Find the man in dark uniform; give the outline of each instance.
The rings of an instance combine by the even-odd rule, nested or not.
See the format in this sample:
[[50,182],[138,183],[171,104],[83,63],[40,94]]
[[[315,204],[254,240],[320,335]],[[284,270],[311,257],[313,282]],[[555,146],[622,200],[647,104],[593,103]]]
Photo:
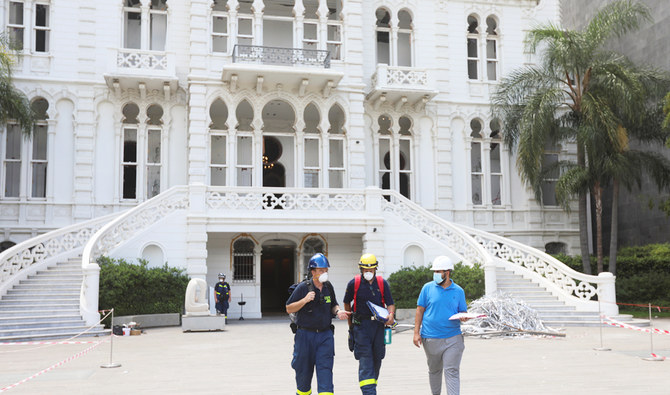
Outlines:
[[226,277],[224,273],[219,273],[219,282],[215,286],[214,292],[215,296],[217,315],[223,314],[227,320],[227,312],[229,307],[229,303],[231,299],[231,289],[229,284],[225,281]]
[[[359,361],[359,385],[363,394],[376,394],[376,388],[382,361],[385,355],[384,330],[386,325],[391,326],[394,322],[395,305],[390,290],[390,286],[381,276],[377,277],[376,272],[378,265],[376,257],[372,254],[363,254],[360,259],[359,266],[361,273],[348,283],[343,301],[345,310],[353,312],[348,325],[353,329],[354,341],[354,358]],[[375,320],[367,304],[368,301],[374,304],[388,309],[389,315],[385,323]]]
[[308,266],[312,279],[301,282],[295,289],[286,303],[286,310],[289,314],[297,312],[296,322],[297,330],[294,339],[294,350],[291,365],[296,373],[296,394],[301,395],[311,394],[311,383],[315,367],[317,378],[318,394],[333,394],[332,372],[334,359],[334,346],[333,327],[331,322],[334,315],[343,320],[348,317],[347,312],[339,308],[332,285],[328,281],[329,261],[322,253],[317,253],[310,260]]

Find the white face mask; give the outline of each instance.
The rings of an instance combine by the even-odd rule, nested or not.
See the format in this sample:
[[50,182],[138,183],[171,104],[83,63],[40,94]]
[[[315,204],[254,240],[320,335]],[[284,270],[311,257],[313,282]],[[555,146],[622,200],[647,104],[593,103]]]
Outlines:
[[438,284],[439,284],[443,283],[445,279],[441,276],[444,276],[440,273],[434,273],[433,278],[434,281]]
[[328,281],[328,272],[323,272],[318,278],[319,282],[324,283]]
[[364,272],[363,276],[365,280],[370,281],[374,278],[374,273],[372,272]]

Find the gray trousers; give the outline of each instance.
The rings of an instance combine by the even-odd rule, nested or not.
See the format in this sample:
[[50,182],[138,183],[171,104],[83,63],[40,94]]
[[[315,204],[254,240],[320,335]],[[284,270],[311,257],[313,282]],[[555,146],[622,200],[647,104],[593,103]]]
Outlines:
[[427,357],[427,362],[429,370],[429,381],[432,394],[437,395],[441,394],[442,380],[442,370],[444,374],[448,395],[458,395],[460,391],[460,365],[463,352],[465,348],[463,335],[457,335],[444,339],[422,339],[424,350]]

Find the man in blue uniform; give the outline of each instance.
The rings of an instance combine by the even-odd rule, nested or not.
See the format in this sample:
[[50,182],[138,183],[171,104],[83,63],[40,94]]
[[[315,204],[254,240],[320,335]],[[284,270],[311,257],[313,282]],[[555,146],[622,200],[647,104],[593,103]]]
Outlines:
[[[463,289],[451,280],[451,273],[454,269],[454,264],[448,256],[437,256],[433,262],[431,269],[434,273],[433,280],[425,284],[420,293],[417,304],[413,342],[418,348],[423,344],[429,370],[429,383],[433,394],[441,394],[442,374],[444,374],[448,395],[458,395],[460,391],[460,363],[465,346],[459,320],[449,320],[451,316],[460,312],[467,312],[467,306]],[[466,321],[468,318],[461,318],[460,321]]]
[[286,310],[289,314],[297,312],[296,322],[297,330],[294,339],[294,350],[291,365],[296,373],[297,395],[311,395],[311,380],[316,366],[318,394],[333,394],[332,372],[334,359],[334,344],[333,327],[331,323],[333,315],[343,320],[347,318],[347,313],[339,308],[332,285],[328,281],[329,261],[322,253],[317,253],[310,260],[308,266],[312,279],[301,282],[295,289],[286,303]]
[[[376,257],[372,254],[363,254],[360,259],[359,266],[361,273],[348,283],[343,301],[345,310],[353,312],[349,324],[351,329],[353,325],[354,345],[354,356],[359,362],[359,385],[363,394],[376,394],[376,388],[382,361],[385,355],[384,330],[385,325],[391,326],[394,322],[395,307],[389,285],[381,276],[375,276],[378,265]],[[374,304],[388,309],[389,315],[385,323],[375,320],[367,304],[368,301]]]
[[229,303],[231,299],[230,285],[225,281],[226,277],[224,273],[219,273],[219,282],[215,286],[214,292],[216,304],[217,315],[223,314],[227,320],[227,312],[229,307]]

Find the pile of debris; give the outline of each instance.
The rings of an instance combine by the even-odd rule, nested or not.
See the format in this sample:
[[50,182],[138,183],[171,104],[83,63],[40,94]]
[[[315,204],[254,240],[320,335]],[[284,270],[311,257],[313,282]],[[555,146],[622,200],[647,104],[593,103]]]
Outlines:
[[472,319],[462,324],[461,328],[463,333],[467,335],[518,335],[522,334],[560,336],[566,336],[552,328],[545,326],[539,317],[537,311],[529,307],[526,303],[507,294],[499,292],[491,296],[485,296],[472,302],[468,309],[469,313],[485,314],[486,317]]

